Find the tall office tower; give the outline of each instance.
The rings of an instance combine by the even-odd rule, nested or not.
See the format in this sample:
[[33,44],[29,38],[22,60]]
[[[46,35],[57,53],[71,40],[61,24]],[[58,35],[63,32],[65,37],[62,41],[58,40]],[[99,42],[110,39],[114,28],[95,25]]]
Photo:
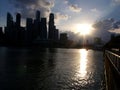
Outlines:
[[17,13],[16,18],[16,26],[19,27],[20,27],[21,19],[21,14],[19,13]]
[[55,14],[51,13],[49,18],[50,22],[52,22],[54,25],[54,15]]
[[49,17],[49,24],[48,29],[49,27],[48,35],[48,39],[53,40],[54,38],[54,28],[55,30],[54,21],[54,14],[52,12]]
[[7,15],[7,25],[5,29],[5,37],[8,43],[12,43],[10,42],[14,41],[14,37],[13,33],[14,29],[14,23],[12,15],[8,12]]
[[41,28],[40,33],[40,37],[42,40],[46,40],[47,38],[47,25],[46,21],[47,23],[46,18],[41,18]]
[[21,40],[22,35],[21,24],[20,26],[21,20],[21,14],[19,13],[17,13],[16,16],[15,28],[14,33],[14,38],[16,39],[15,42],[20,43],[21,43],[22,39]]
[[36,13],[36,20],[40,21],[40,11],[37,10]]
[[14,24],[12,15],[8,12],[7,15],[7,28],[12,28]]
[[34,21],[34,33],[33,31],[34,35],[34,38],[38,38],[36,37],[40,36],[40,11],[36,11],[36,17]]
[[32,18],[27,18],[26,24],[26,28],[27,32],[26,30],[27,34],[27,41],[30,42],[32,41],[33,33],[33,22]]
[[54,40],[59,40],[59,30],[57,29],[56,28],[54,32],[55,36],[54,34]]

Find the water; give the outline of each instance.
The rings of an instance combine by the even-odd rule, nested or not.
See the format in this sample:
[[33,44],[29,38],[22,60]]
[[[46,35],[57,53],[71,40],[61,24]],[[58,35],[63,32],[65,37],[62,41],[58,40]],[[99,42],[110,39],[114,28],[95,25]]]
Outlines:
[[101,90],[103,86],[102,87],[103,77],[103,60],[102,55],[103,53],[99,51],[80,49],[51,49],[27,48],[28,49],[20,48],[12,48],[0,47],[0,90]]

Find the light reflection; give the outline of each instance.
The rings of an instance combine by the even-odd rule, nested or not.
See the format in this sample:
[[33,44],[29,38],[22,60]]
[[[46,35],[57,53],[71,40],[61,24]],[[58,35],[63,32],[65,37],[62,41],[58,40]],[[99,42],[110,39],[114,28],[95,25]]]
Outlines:
[[87,72],[86,70],[87,64],[87,53],[88,53],[86,49],[81,49],[80,52],[80,66],[79,73],[80,75],[79,76],[83,78],[83,76],[84,78]]

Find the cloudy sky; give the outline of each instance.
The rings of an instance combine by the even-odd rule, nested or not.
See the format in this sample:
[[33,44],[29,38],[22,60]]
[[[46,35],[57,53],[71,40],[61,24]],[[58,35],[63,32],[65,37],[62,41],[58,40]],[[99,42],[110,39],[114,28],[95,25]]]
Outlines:
[[[0,5],[0,26],[5,26],[6,24],[6,13],[9,12],[15,17],[16,12],[20,12],[22,15],[23,22],[25,22],[25,18],[27,17],[31,17],[34,18],[35,16],[35,12],[36,10],[40,10],[41,12],[41,16],[44,17],[48,17],[51,12],[55,14],[55,21],[57,28],[63,31],[69,30],[74,32],[75,30],[75,24],[84,23],[88,23],[93,24],[97,21],[102,20],[100,19],[110,18],[114,18],[118,20],[120,19],[120,9],[119,11],[120,5],[120,0],[1,0]],[[24,23],[23,24],[24,26]]]

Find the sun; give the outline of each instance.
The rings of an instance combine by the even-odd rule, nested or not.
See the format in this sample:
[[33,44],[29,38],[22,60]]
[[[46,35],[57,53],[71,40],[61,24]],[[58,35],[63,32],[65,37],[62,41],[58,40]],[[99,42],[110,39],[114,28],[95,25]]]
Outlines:
[[93,29],[91,24],[76,24],[76,32],[81,34],[82,35],[86,35],[90,34],[92,29]]

